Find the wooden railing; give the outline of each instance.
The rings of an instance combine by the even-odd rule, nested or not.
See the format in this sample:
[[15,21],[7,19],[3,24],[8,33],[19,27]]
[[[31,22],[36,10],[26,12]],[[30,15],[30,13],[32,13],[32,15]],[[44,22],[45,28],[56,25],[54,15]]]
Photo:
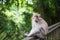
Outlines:
[[49,29],[48,34],[59,27],[60,27],[60,22],[57,23],[49,27]]
[[[55,24],[50,26],[49,29],[46,40],[60,40],[60,22],[59,22]],[[31,38],[33,37],[27,37],[22,40],[35,40]]]
[[60,22],[57,23],[49,27],[49,30],[47,35],[47,39],[45,40],[60,40]]

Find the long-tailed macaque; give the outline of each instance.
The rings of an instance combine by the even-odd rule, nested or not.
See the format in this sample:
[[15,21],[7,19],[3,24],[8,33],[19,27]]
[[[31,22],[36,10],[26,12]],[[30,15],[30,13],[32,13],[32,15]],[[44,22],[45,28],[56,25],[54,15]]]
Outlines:
[[36,36],[43,39],[44,38],[45,38],[48,32],[48,25],[46,21],[42,18],[41,19],[40,14],[36,13],[34,13],[32,19],[32,28],[30,32],[27,36]]

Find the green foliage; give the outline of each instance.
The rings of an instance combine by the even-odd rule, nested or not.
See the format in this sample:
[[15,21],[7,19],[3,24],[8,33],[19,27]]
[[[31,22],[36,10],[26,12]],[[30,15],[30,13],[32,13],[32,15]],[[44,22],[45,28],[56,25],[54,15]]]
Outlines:
[[[26,1],[22,0],[5,0],[1,1],[0,5],[1,3],[0,8],[0,33],[1,37],[0,35],[0,40],[22,40],[23,36],[31,27],[31,20],[30,17],[31,19],[31,14],[27,13],[22,13],[25,12],[32,12],[33,11],[32,7],[31,7],[26,4],[28,2],[25,0]],[[29,21],[29,25],[28,23]],[[28,27],[28,28],[27,29],[27,27]]]

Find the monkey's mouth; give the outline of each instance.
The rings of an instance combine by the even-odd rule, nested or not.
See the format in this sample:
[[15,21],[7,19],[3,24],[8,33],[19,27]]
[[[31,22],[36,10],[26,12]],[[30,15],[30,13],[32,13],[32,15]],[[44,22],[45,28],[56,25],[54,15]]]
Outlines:
[[38,23],[38,20],[35,20],[36,23]]

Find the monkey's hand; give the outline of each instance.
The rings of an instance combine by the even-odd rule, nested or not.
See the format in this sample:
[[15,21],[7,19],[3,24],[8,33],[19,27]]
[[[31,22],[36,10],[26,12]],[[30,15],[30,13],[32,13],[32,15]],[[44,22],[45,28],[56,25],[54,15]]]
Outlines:
[[24,37],[27,37],[28,36],[28,32],[26,33],[25,33]]

